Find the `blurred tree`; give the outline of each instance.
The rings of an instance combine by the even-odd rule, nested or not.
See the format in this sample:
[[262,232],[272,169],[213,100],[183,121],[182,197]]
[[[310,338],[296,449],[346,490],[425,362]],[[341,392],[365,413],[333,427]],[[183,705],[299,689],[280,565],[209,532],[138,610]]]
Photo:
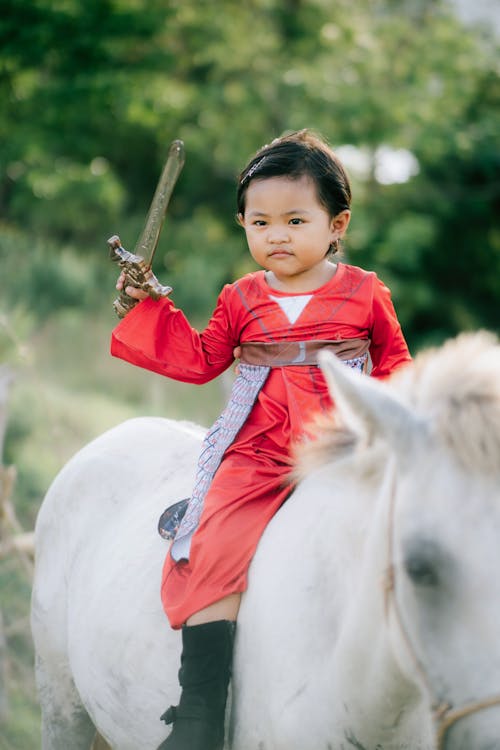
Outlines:
[[[355,200],[348,259],[377,269],[392,285],[411,341],[449,334],[464,326],[496,325],[490,310],[500,295],[497,281],[486,280],[485,267],[495,268],[494,243],[498,241],[492,210],[499,193],[494,172],[498,107],[494,40],[483,33],[465,29],[442,0],[358,0],[344,0],[250,0],[244,4],[223,0],[215,13],[210,1],[178,0],[3,0],[0,16],[0,166],[0,219],[84,252],[103,253],[107,236],[118,231],[127,247],[137,238],[170,140],[178,136],[186,141],[187,159],[160,244],[157,262],[174,286],[177,300],[196,316],[207,316],[221,284],[250,268],[241,231],[233,221],[235,177],[248,157],[264,142],[287,130],[313,126],[337,145],[350,144],[368,153],[371,166],[362,180],[354,175]],[[383,144],[413,152],[421,173],[403,185],[383,185],[377,180],[376,155]],[[475,260],[473,310],[459,303],[465,273],[450,274],[449,246],[452,237],[454,258],[470,258],[471,246],[482,248],[483,257]],[[475,204],[474,236],[457,230],[469,201]],[[443,285],[443,265],[450,283]]]
[[420,97],[413,122],[405,123],[406,138],[404,142],[418,158],[419,174],[404,185],[383,186],[372,179],[364,184],[365,197],[363,211],[371,210],[355,252],[361,263],[370,264],[382,270],[398,301],[398,310],[405,329],[416,344],[435,343],[462,330],[484,327],[499,331],[498,304],[500,300],[500,236],[498,222],[500,203],[500,182],[498,178],[500,162],[498,116],[500,100],[500,81],[493,67],[493,48],[487,40],[454,33],[448,20],[444,18],[433,26],[443,43],[434,55],[434,72],[428,81],[428,90],[435,103],[432,108]]

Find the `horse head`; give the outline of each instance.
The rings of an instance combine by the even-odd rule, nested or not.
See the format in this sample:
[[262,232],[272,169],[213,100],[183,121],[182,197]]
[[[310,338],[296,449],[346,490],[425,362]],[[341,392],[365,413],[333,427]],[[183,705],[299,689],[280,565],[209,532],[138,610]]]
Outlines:
[[405,676],[419,686],[433,718],[438,750],[497,750],[500,746],[500,640],[497,635],[500,618],[500,480],[500,345],[490,334],[468,334],[449,342],[443,348],[418,357],[414,365],[397,375],[387,384],[357,375],[325,352],[320,359],[338,411],[353,428],[359,448],[380,441],[385,445],[387,501],[386,526],[387,565],[385,611],[395,658]]

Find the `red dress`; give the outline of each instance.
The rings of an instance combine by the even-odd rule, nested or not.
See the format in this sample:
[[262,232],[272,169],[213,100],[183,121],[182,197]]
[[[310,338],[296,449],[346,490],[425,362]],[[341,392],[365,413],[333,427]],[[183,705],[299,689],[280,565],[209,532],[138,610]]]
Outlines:
[[[135,307],[112,332],[111,353],[139,366],[184,382],[204,383],[222,373],[233,361],[233,348],[246,342],[268,342],[317,340],[370,339],[371,376],[386,377],[411,359],[387,289],[374,274],[340,262],[332,279],[319,289],[305,293],[284,293],[268,286],[264,270],[252,273],[223,288],[215,310],[205,330],[201,333],[193,329],[182,312],[168,298],[156,302],[148,298]],[[163,572],[162,601],[172,627],[179,629],[191,615],[224,597],[245,590],[248,568],[263,530],[293,488],[287,480],[291,469],[290,448],[304,433],[315,412],[330,409],[331,402],[325,380],[316,365],[272,367],[250,414],[233,443],[226,451],[205,498],[201,520],[192,539],[189,561],[176,562],[167,554]]]

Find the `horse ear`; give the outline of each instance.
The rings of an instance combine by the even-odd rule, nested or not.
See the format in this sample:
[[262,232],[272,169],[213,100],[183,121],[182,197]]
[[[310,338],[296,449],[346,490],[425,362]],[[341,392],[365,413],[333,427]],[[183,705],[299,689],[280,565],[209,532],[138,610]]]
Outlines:
[[332,399],[344,420],[349,424],[353,422],[357,432],[360,428],[370,441],[377,435],[386,439],[400,455],[407,457],[411,455],[417,435],[421,435],[423,424],[411,410],[396,395],[387,383],[363,375],[347,366],[331,352],[325,351],[319,353],[319,362],[326,379]]

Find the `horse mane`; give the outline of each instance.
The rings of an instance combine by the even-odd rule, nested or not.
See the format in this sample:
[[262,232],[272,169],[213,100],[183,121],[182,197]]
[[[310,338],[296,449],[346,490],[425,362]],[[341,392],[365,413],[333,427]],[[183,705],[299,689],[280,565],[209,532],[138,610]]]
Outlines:
[[[494,334],[484,331],[474,333],[463,333],[438,348],[430,348],[418,354],[412,364],[395,373],[388,382],[401,399],[419,416],[429,422],[434,434],[465,470],[490,473],[499,472],[500,440],[500,342]],[[318,418],[310,431],[311,439],[295,449],[298,476],[303,476],[311,470],[353,450],[360,442],[360,437],[333,409],[330,415]]]

